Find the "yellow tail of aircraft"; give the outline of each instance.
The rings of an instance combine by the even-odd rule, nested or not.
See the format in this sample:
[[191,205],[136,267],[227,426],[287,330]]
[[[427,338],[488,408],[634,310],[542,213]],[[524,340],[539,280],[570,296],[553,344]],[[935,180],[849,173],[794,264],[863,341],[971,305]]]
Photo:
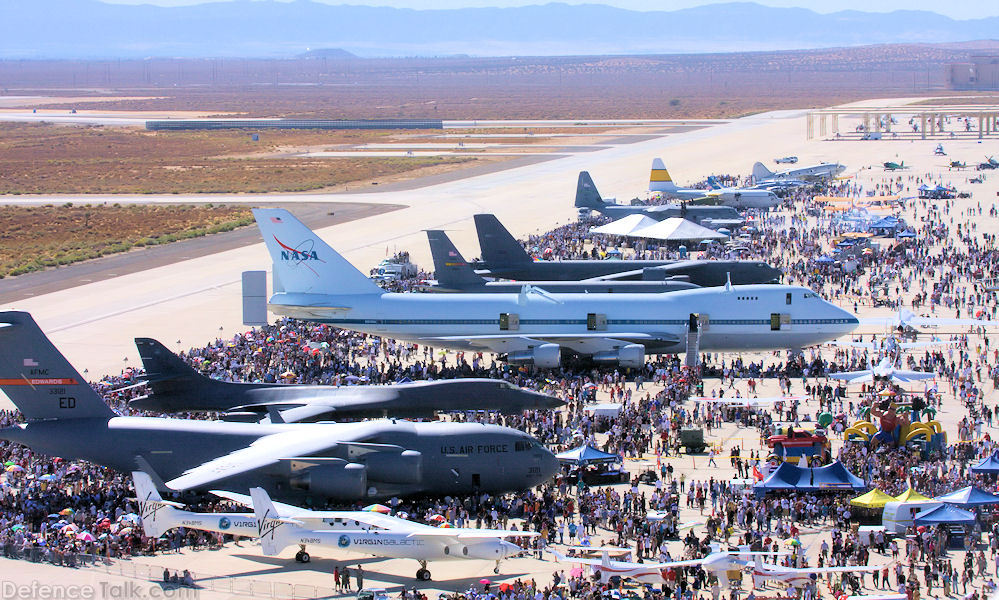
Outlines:
[[656,192],[669,192],[677,189],[661,158],[654,158],[652,165],[649,183],[649,190]]

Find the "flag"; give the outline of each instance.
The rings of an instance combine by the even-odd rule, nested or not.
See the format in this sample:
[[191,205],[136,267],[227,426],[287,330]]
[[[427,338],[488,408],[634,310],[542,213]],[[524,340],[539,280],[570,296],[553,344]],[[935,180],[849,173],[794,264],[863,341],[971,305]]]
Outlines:
[[754,464],[753,467],[753,477],[758,480],[762,481],[764,479],[763,475],[758,468],[758,464]]
[[39,366],[39,363],[35,360],[31,358],[26,358],[24,359],[23,360],[23,366],[26,367],[32,367]]

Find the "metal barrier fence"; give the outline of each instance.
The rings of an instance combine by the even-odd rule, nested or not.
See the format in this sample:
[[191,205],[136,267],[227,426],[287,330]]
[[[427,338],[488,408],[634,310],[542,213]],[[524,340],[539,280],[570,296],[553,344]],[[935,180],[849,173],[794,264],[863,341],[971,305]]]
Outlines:
[[[190,597],[195,598],[198,591],[210,591],[232,595],[281,600],[326,599],[341,596],[329,587],[253,579],[224,575],[215,575],[191,571],[195,586],[189,588],[192,593]],[[4,557],[35,562],[44,562],[65,567],[94,569],[111,575],[147,581],[177,589],[186,589],[181,583],[164,583],[163,574],[165,568],[174,573],[177,569],[126,559],[114,559],[92,554],[65,554],[57,557],[47,553],[42,548],[33,548],[24,552],[4,553]],[[184,598],[183,593],[175,597]]]

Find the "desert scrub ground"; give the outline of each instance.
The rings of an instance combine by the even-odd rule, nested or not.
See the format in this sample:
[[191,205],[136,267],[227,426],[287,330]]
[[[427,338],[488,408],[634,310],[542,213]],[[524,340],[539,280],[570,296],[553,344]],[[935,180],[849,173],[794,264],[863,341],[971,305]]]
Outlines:
[[217,233],[252,224],[253,217],[249,208],[242,206],[214,205],[73,205],[68,203],[61,205],[29,206],[0,206],[0,278],[72,263],[138,248]]
[[248,131],[201,131],[155,132],[127,128],[58,126],[46,124],[1,123],[0,128],[0,194],[68,194],[261,193],[315,190],[353,182],[407,173],[417,176],[422,169],[448,167],[476,160],[468,157],[309,158],[277,156],[291,148],[359,144],[387,140],[400,132],[368,131],[267,131],[259,133],[260,141],[254,143]]

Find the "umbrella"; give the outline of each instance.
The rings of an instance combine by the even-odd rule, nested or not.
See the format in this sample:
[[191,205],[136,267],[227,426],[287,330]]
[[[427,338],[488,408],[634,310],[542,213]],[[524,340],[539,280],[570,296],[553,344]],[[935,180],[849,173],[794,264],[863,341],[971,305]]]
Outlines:
[[[581,577],[583,574],[583,569],[580,567],[575,567],[571,569],[570,574],[571,577]],[[503,585],[507,585],[509,584],[504,584],[500,586],[500,590],[503,591]]]
[[363,508],[362,511],[372,512],[376,512],[384,514],[391,514],[391,509],[381,504],[373,504]]
[[491,581],[485,578],[479,580],[479,583],[483,585],[487,585],[491,584]]
[[18,524],[11,527],[11,531],[19,531],[24,529],[24,526],[20,524]]
[[[502,592],[506,592],[513,587],[512,586],[512,585],[508,583],[504,583],[500,584],[499,589]],[[577,567],[577,568],[573,569],[573,571],[577,571],[576,570],[580,571],[580,576],[582,571],[581,569]],[[579,576],[573,574],[574,577]]]
[[68,516],[73,514],[74,510],[71,508],[66,507],[60,511],[59,510],[59,514],[63,516]]
[[134,513],[127,513],[119,517],[118,521],[123,523],[128,522],[128,523],[137,524],[140,522],[140,518],[138,514]]
[[60,515],[56,513],[53,513],[46,516],[49,519],[59,519]]
[[10,466],[15,464],[14,461],[6,461],[4,464],[4,466]]
[[95,536],[91,533],[87,531],[83,531],[76,535],[76,539],[80,541],[89,542],[97,541],[96,540]]
[[133,528],[131,527],[127,527],[122,529],[118,532],[119,534],[120,535],[128,535],[132,533],[133,532]]
[[38,478],[41,481],[54,481],[58,479],[57,475],[51,474],[45,474]]
[[796,538],[790,538],[792,539],[788,539],[783,542],[787,545],[792,546],[800,546],[801,544],[800,540]]
[[79,527],[74,524],[70,523],[65,525],[60,528],[60,531],[64,533],[64,534],[75,533],[79,531]]
[[9,472],[21,472],[25,471],[25,469],[19,465],[15,464],[13,464],[6,467],[6,471]]

